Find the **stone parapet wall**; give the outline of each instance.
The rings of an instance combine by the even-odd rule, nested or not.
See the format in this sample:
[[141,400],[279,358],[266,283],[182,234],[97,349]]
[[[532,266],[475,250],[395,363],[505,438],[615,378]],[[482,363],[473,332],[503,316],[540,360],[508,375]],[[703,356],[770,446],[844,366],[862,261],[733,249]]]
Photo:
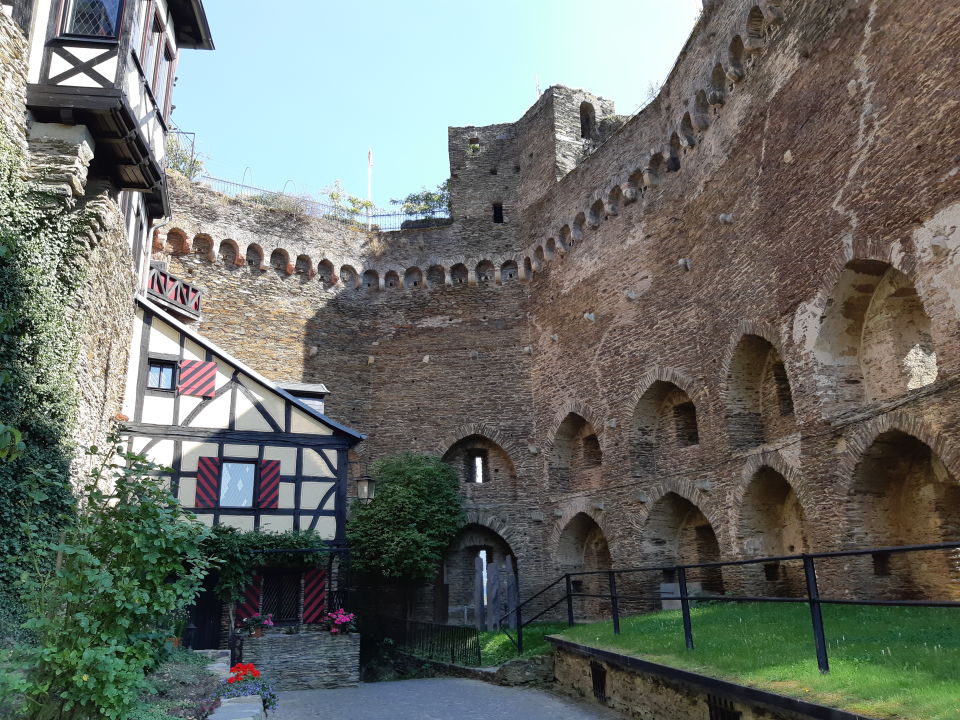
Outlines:
[[269,679],[277,690],[296,690],[345,687],[359,683],[359,664],[360,638],[358,634],[337,635],[326,632],[302,632],[298,634],[288,635],[278,632],[271,632],[260,638],[245,638],[243,648],[243,662],[252,663]]

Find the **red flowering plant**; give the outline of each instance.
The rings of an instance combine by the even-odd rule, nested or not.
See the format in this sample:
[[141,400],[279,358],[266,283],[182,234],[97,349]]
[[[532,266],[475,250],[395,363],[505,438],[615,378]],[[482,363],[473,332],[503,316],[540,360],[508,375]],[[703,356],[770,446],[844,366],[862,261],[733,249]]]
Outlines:
[[215,693],[215,698],[224,699],[257,695],[261,697],[267,712],[272,710],[278,705],[278,698],[271,684],[261,677],[260,671],[251,663],[239,663],[230,668],[230,675]]
[[332,634],[352,632],[356,630],[355,622],[356,620],[356,615],[343,609],[337,609],[325,616],[325,622],[329,627],[329,629]]
[[245,681],[247,679],[255,679],[260,677],[261,673],[252,663],[236,663],[230,670],[230,675],[225,682],[232,684]]

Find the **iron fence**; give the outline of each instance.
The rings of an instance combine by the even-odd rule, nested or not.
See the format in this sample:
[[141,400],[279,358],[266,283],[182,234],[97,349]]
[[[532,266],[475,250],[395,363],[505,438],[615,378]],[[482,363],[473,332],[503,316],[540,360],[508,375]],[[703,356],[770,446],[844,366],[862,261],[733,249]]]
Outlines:
[[391,212],[374,208],[369,211],[356,211],[347,206],[322,202],[305,195],[294,195],[236,183],[226,180],[202,175],[198,180],[204,185],[225,195],[267,207],[296,214],[325,218],[358,228],[381,232],[425,228],[449,224],[451,220],[448,211],[432,211],[417,213]]
[[[820,672],[829,673],[829,663],[822,611],[822,605],[844,605],[902,607],[960,607],[960,601],[947,599],[830,596],[821,594],[817,560],[822,568],[830,560],[849,558],[869,559],[867,572],[878,578],[892,578],[894,558],[912,553],[949,552],[944,571],[960,574],[960,542],[938,543],[884,547],[677,565],[669,565],[575,572],[562,575],[501,619],[501,629],[513,642],[519,654],[523,652],[523,629],[562,605],[569,627],[575,624],[574,606],[576,601],[590,601],[610,616],[613,632],[619,634],[623,605],[631,604],[649,611],[664,601],[678,604],[686,649],[694,649],[693,625],[690,611],[691,605],[704,602],[801,603],[809,606],[814,647]],[[762,574],[764,584],[771,583],[783,594],[769,595],[724,592],[723,579],[724,569],[757,567],[761,572],[754,574],[754,581],[740,577],[734,584],[740,587],[755,587]],[[675,587],[665,593],[661,583],[659,593],[645,592],[657,580]],[[850,568],[827,572],[833,579],[842,576],[850,577]],[[889,586],[902,594],[912,583],[908,582]],[[915,587],[915,593],[926,595],[933,586]],[[502,626],[515,622],[516,638]],[[690,580],[694,575],[701,590],[691,590]],[[955,579],[945,585],[957,585]],[[788,564],[797,564],[788,571]],[[908,568],[901,562],[901,570]]]
[[481,656],[479,634],[475,627],[448,625],[380,616],[362,616],[360,631],[366,639],[379,643],[386,639],[392,641],[397,648],[423,659],[435,660],[469,666],[480,666]]

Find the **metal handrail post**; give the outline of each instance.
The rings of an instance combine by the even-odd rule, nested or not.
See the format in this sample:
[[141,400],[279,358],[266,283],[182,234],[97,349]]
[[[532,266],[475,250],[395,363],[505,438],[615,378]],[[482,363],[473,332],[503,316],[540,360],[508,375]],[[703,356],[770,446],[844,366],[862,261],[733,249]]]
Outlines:
[[620,621],[616,579],[614,571],[610,571],[608,578],[610,593],[613,628],[614,634],[620,634]]
[[572,585],[571,577],[568,572],[565,576],[566,602],[567,606],[567,615],[568,625],[572,627],[574,624]]
[[518,605],[516,609],[517,635],[517,643],[518,655],[522,655],[523,651],[523,628],[521,607]]
[[821,673],[825,674],[829,672],[829,666],[823,622],[822,611],[814,561],[811,556],[804,554],[803,560],[808,599],[810,609],[818,666]]
[[692,624],[691,620],[686,577],[686,568],[679,566],[676,568],[681,605],[685,645],[688,650],[694,650],[694,643],[692,633]]

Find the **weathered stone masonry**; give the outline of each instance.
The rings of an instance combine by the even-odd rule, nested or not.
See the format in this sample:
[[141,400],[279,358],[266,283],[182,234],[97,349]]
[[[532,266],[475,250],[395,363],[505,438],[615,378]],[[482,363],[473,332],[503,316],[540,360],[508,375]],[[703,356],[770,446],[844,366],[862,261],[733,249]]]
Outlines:
[[[473,523],[496,531],[516,554],[525,595],[565,568],[691,560],[958,538],[960,303],[960,118],[957,86],[960,9],[943,4],[844,0],[749,3],[727,0],[707,8],[657,99],[627,121],[594,95],[551,87],[519,123],[450,130],[454,224],[444,228],[377,234],[246,205],[180,182],[174,187],[175,218],[155,256],[208,293],[201,332],[274,378],[326,382],[329,413],[371,435],[362,450],[366,457],[407,449],[444,454],[465,438],[485,437],[505,451],[512,467],[488,483],[465,485]],[[829,593],[869,583],[884,592],[957,593],[956,570],[933,558],[917,562],[932,582],[901,568],[842,562],[821,571]],[[696,579],[705,585],[789,590],[798,580],[790,567]],[[582,103],[592,104],[597,129],[582,137]],[[504,223],[493,223],[494,203],[503,203]]]

